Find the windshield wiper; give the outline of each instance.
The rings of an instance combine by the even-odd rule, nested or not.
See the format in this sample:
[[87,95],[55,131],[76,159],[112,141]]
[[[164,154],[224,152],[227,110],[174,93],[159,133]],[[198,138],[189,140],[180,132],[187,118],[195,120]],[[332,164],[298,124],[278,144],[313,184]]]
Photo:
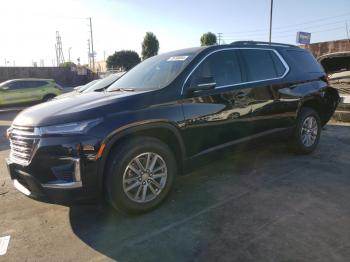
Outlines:
[[136,90],[132,88],[118,88],[116,89],[110,90],[107,92],[114,92],[118,91],[125,92],[132,92]]

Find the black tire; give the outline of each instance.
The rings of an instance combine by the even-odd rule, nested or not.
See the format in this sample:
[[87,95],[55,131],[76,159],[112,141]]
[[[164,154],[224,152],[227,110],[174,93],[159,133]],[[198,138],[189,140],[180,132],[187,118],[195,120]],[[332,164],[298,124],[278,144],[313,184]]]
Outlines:
[[[148,137],[136,137],[116,146],[116,149],[111,154],[108,161],[108,167],[105,181],[106,199],[112,207],[120,211],[134,214],[146,212],[151,210],[158,206],[166,197],[171,189],[177,172],[177,167],[175,158],[173,153],[167,145],[157,139]],[[167,171],[167,176],[165,184],[163,188],[160,192],[154,199],[144,203],[139,203],[133,200],[124,192],[123,185],[123,177],[127,167],[134,158],[146,152],[152,152],[157,154],[162,157],[166,165]]]
[[[300,111],[297,121],[297,124],[294,131],[293,138],[291,142],[291,146],[294,151],[295,152],[299,154],[309,154],[313,152],[316,148],[319,142],[322,127],[319,115],[314,109],[307,107],[303,107]],[[304,131],[302,130],[306,120],[311,118],[315,120],[317,127],[317,133],[316,135],[312,135],[312,137],[315,137],[315,140],[310,140],[310,144],[303,142],[303,135]],[[314,131],[310,133],[314,134]]]
[[47,95],[43,98],[43,102],[47,102],[53,99],[55,96],[54,94],[49,94]]

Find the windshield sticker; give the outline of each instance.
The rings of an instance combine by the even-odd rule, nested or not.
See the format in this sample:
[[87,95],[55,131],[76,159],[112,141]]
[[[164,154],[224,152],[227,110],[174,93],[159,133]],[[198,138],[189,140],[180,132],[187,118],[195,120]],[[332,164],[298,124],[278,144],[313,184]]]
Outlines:
[[174,57],[170,57],[167,61],[183,61],[187,59],[189,57],[187,56],[172,56]]

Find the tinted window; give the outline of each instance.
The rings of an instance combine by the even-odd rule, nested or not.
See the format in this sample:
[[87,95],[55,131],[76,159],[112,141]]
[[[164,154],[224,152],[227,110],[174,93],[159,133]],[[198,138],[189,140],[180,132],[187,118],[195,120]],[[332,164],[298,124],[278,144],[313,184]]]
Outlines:
[[197,78],[206,77],[213,77],[216,83],[216,86],[222,86],[236,84],[242,82],[241,72],[239,62],[237,56],[237,51],[233,50],[224,50],[226,51],[221,51],[214,53],[205,59],[195,71],[192,76],[192,82]]
[[247,72],[247,81],[253,81],[264,80],[278,77],[273,60],[272,51],[267,50],[251,49],[242,49],[241,52],[246,64]]
[[31,86],[34,87],[40,87],[44,86],[48,84],[46,81],[31,81]]
[[27,88],[26,87],[27,84],[26,81],[16,81],[18,82],[13,82],[9,84],[8,85],[10,90],[14,90]]
[[285,73],[286,69],[282,62],[274,52],[270,52],[271,58],[272,56],[273,63],[275,70],[277,73],[278,77],[280,77]]
[[19,81],[13,82],[9,84],[9,88],[12,90],[20,89],[35,88],[43,86],[47,84],[47,82],[45,81],[38,81],[32,80],[34,81]]
[[302,51],[296,50],[288,50],[290,51],[286,51],[290,54],[290,56],[294,61],[297,65],[299,65],[302,70],[310,73],[313,72],[323,72],[323,70],[319,63],[316,60],[311,53],[301,50]]

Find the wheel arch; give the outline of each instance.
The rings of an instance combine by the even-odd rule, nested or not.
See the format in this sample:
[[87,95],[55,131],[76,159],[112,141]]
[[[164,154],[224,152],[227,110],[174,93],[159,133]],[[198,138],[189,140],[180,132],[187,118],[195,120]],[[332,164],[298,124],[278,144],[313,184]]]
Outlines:
[[301,108],[305,107],[309,107],[313,109],[319,114],[321,121],[322,126],[323,126],[329,121],[333,114],[339,102],[339,95],[337,90],[331,87],[327,87],[323,94],[321,95],[314,95],[306,97],[303,99],[299,107],[298,114],[299,115]]
[[178,168],[178,172],[182,174],[184,161],[186,155],[184,143],[180,132],[173,124],[165,122],[153,122],[155,123],[141,124],[137,124],[127,127],[122,128],[115,131],[106,138],[103,142],[106,146],[100,159],[98,169],[98,181],[100,190],[102,190],[106,171],[110,157],[110,153],[117,149],[117,146],[134,137],[146,136],[158,139],[168,145],[173,152],[177,162]]

